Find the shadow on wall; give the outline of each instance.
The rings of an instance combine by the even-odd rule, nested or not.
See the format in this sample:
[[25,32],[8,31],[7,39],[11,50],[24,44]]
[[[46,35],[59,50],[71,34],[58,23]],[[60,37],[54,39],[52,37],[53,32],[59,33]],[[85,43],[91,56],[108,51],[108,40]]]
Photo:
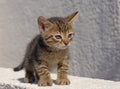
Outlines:
[[8,1],[10,0],[0,0],[0,54],[0,66],[5,67],[13,67],[17,65],[21,62],[23,58],[25,53],[25,49],[27,45],[32,38],[39,33],[37,23],[37,17],[41,15],[42,16],[48,17],[57,16],[66,16],[71,13],[75,11],[79,11],[79,15],[78,20],[74,23],[74,28],[76,32],[74,41],[70,49],[71,56],[70,65],[70,74],[72,75],[88,77],[101,78],[112,80],[120,80],[120,39],[119,41],[120,35],[120,30],[118,26],[119,21],[118,6],[117,0],[98,0],[100,1],[94,0],[59,0],[61,1],[56,0],[50,1],[51,0],[47,0],[41,1],[43,0],[35,1],[31,0],[27,1],[21,0],[13,1],[15,0]]

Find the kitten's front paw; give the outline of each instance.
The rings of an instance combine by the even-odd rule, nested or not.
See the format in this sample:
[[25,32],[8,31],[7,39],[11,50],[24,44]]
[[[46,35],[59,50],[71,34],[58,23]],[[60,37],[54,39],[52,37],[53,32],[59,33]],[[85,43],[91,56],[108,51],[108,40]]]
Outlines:
[[38,81],[38,85],[41,86],[52,86],[53,83],[51,79],[45,79],[47,80],[41,79]]
[[70,83],[69,79],[65,78],[67,79],[57,79],[56,82],[57,85],[69,85]]

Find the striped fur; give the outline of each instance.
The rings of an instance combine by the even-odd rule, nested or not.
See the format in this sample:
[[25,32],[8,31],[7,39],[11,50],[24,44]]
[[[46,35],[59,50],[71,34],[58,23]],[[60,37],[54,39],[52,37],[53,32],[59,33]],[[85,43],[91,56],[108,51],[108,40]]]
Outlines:
[[[14,67],[14,71],[18,71],[22,69],[24,67],[26,72],[24,80],[27,83],[33,83],[35,80],[36,78],[38,81],[38,85],[41,86],[47,86],[47,85],[51,86],[52,84],[52,82],[50,74],[50,70],[56,66],[57,66],[58,72],[57,81],[56,79],[56,84],[61,85],[59,84],[66,85],[70,84],[70,82],[68,78],[67,79],[68,68],[69,70],[68,60],[69,56],[68,51],[68,47],[71,42],[72,41],[74,32],[73,31],[71,20],[73,21],[73,18],[76,16],[77,12],[65,18],[59,17],[55,17],[47,19],[41,16],[38,19],[38,24],[40,29],[40,33],[42,34],[36,36],[29,44],[27,48],[24,60],[21,65],[15,68]],[[69,17],[71,16],[72,18]]]

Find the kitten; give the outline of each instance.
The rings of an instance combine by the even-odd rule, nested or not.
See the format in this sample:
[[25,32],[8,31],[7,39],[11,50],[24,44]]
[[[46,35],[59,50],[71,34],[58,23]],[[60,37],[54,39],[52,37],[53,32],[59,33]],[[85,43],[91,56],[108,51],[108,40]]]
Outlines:
[[55,65],[57,65],[57,71],[58,69],[56,84],[61,85],[66,85],[70,84],[70,82],[67,76],[69,66],[68,62],[69,56],[68,51],[68,47],[73,39],[74,33],[72,25],[75,18],[78,13],[79,12],[76,12],[64,18],[62,17],[54,17],[47,19],[41,16],[38,18],[38,22],[40,33],[40,35],[37,35],[31,42],[28,46],[26,52],[24,59],[24,60],[18,67],[14,68],[14,71],[18,71],[24,68],[26,72],[24,80],[25,83],[32,83],[34,82],[36,77],[37,77],[39,86],[51,86],[52,84],[52,82],[49,70],[52,68],[54,68]]

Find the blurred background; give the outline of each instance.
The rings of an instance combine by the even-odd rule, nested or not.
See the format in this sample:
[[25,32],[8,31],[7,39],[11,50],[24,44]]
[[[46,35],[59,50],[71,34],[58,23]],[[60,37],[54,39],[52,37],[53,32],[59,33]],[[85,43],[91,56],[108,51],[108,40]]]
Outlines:
[[10,67],[12,68],[20,64],[23,59],[27,45],[39,32],[38,28],[37,21],[38,16],[50,17],[59,16],[66,16],[76,11],[79,11],[79,14],[74,24],[75,36],[75,37],[70,49],[71,56],[70,63],[70,69],[69,74],[72,75],[86,77],[98,78],[103,79],[119,81],[120,79],[120,7],[119,0],[0,0],[0,67],[5,67],[9,68]]

